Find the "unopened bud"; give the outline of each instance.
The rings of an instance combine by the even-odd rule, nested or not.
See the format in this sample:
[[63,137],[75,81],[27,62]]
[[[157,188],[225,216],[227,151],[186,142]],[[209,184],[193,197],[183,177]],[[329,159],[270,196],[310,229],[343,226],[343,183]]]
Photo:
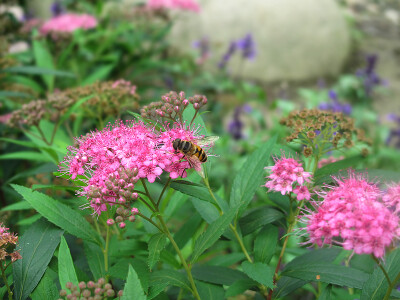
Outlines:
[[124,222],[120,222],[122,223],[119,223],[119,227],[122,229],[126,227],[126,224]]
[[108,219],[107,221],[107,225],[110,226],[111,226],[116,222],[112,219]]

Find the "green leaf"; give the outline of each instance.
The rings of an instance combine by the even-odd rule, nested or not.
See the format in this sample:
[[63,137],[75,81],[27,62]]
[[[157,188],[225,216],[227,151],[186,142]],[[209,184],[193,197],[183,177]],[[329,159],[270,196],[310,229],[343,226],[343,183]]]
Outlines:
[[169,269],[171,270],[162,270],[154,271],[151,273],[150,282],[150,286],[163,286],[164,288],[168,286],[169,285],[177,286],[185,289],[189,291],[191,290],[190,284],[188,280],[185,275],[175,270]]
[[124,288],[123,293],[122,300],[129,300],[133,299],[138,300],[146,300],[146,297],[137,274],[131,265],[129,265],[129,269],[128,274],[127,281]]
[[1,155],[0,154],[0,159],[3,160],[14,160],[12,159],[21,160],[29,160],[37,162],[49,162],[53,161],[41,153],[32,151],[20,151],[18,152],[9,153]]
[[363,285],[368,279],[368,274],[359,270],[339,265],[335,265],[330,263],[321,263],[313,263],[305,265],[304,264],[295,266],[291,266],[290,268],[286,268],[282,274],[283,275],[300,279],[304,280],[317,281],[344,286],[361,289]]
[[70,77],[72,78],[76,76],[73,73],[62,71],[37,67],[33,66],[14,66],[16,67],[5,68],[7,69],[0,70],[0,73],[4,72],[7,73],[20,73],[24,74],[41,75],[50,75],[62,77]]
[[246,261],[242,263],[242,265],[243,271],[252,279],[270,288],[274,288],[273,279],[274,273],[271,268],[267,265],[259,262],[253,263],[251,263],[247,261]]
[[35,144],[31,142],[27,141],[18,140],[14,139],[6,138],[2,137],[4,138],[0,138],[0,141],[5,141],[3,142],[11,143],[22,146],[31,148],[35,147]]
[[306,266],[309,264],[321,262],[331,262],[335,260],[335,259],[339,254],[342,250],[338,247],[332,247],[330,248],[318,249],[314,249],[310,250],[306,253],[297,257],[291,261],[286,265],[285,270],[290,270],[288,269]]
[[225,296],[225,298],[229,297],[233,297],[243,293],[247,290],[258,285],[254,280],[250,279],[242,279],[235,282],[231,285],[230,285],[226,291]]
[[328,285],[324,288],[323,288],[321,293],[318,299],[319,300],[330,300],[331,298],[332,289],[332,285],[328,284],[330,285]]
[[274,290],[273,295],[274,299],[279,298],[281,298],[292,293],[292,292],[308,283],[308,281],[303,280],[295,278],[293,278],[285,276],[281,276],[278,282],[277,281],[277,286]]
[[41,218],[41,215],[40,214],[36,214],[32,216],[27,218],[21,219],[21,220],[16,223],[21,226],[30,225],[35,222]]
[[226,213],[221,216],[216,220],[210,224],[206,231],[197,239],[195,244],[194,249],[191,260],[192,263],[196,261],[202,253],[214,244],[224,232],[229,225],[235,215],[237,211],[237,207],[233,207]]
[[23,210],[27,210],[32,209],[32,207],[28,202],[24,201],[20,201],[15,203],[14,203],[4,207],[0,211],[8,211]]
[[273,148],[276,143],[277,137],[275,136],[265,143],[250,155],[235,177],[232,187],[230,199],[231,208],[240,205],[239,216],[243,212],[251,201],[256,191],[261,185],[263,178],[264,169],[266,166]]
[[149,284],[149,280],[150,274],[147,263],[143,260],[136,257],[134,258],[123,258],[118,260],[117,263],[110,268],[108,274],[113,277],[125,280],[127,277],[129,269],[129,265],[132,265],[137,272],[140,276],[139,278],[142,286],[145,291],[148,289]]
[[84,241],[84,250],[89,266],[91,272],[92,272],[94,280],[95,279],[105,277],[106,272],[105,271],[104,260],[104,256],[102,250],[98,244],[93,243]]
[[283,218],[283,213],[270,206],[261,206],[263,207],[258,207],[251,210],[246,213],[246,215],[241,218],[239,221],[243,236],[251,233],[263,226]]
[[66,112],[62,114],[62,116],[59,121],[59,124],[61,124],[69,118],[72,113],[79,109],[81,105],[89,100],[94,96],[92,95],[88,95],[90,96],[83,97],[83,98],[79,100],[70,107],[69,108]]
[[196,286],[201,300],[202,299],[213,300],[217,300],[224,299],[224,296],[225,292],[222,286],[206,283],[200,281],[196,281]]
[[159,260],[161,251],[163,250],[166,244],[166,238],[164,233],[159,233],[152,236],[148,244],[149,255],[148,258],[148,263],[150,271],[153,267]]
[[[37,66],[41,68],[53,70],[55,69],[52,56],[48,50],[44,40],[43,39],[41,40],[33,40],[33,51],[36,63]],[[48,74],[43,74],[42,77],[47,86],[48,90],[52,91],[54,86],[54,75]]]
[[64,237],[62,235],[58,256],[58,269],[60,286],[64,289],[66,288],[66,284],[67,282],[71,282],[76,286],[78,286],[78,281],[73,262],[68,245]]
[[17,249],[21,249],[20,253],[23,258],[13,263],[14,293],[14,299],[26,299],[37,285],[46,270],[55,250],[60,242],[60,238],[63,232],[64,231],[43,219],[41,219],[32,225],[19,239]]
[[192,203],[194,207],[201,217],[209,224],[210,224],[216,220],[220,215],[218,209],[212,203],[203,201],[196,198],[189,198]]
[[22,195],[25,200],[31,204],[34,209],[35,209],[43,216],[51,222],[65,230],[71,234],[88,241],[94,242],[100,245],[103,242],[98,234],[85,219],[83,216],[69,207],[57,201],[46,195],[36,191],[32,191],[31,189],[21,186],[13,184],[12,186],[18,193]]
[[233,253],[221,255],[216,256],[210,259],[208,262],[210,265],[221,266],[227,266],[225,267],[231,266],[236,264],[244,259],[245,259],[245,255],[241,252],[237,253]]
[[91,84],[99,80],[102,80],[106,78],[112,70],[114,68],[114,64],[112,64],[108,65],[98,66],[81,84],[81,86],[85,86],[86,85]]
[[47,269],[47,270],[37,286],[31,295],[32,300],[54,299],[58,299],[59,297],[59,292],[57,287],[53,279],[50,274],[49,269]]
[[258,234],[255,240],[254,245],[254,255],[255,261],[268,264],[275,253],[275,249],[278,241],[278,228],[270,224],[264,227]]
[[[202,221],[201,217],[197,214],[195,214],[188,219],[174,235],[174,239],[179,248],[182,249],[187,243],[194,235],[199,228],[200,225]],[[174,251],[172,244],[168,244],[167,248],[169,251]]]
[[192,274],[195,279],[215,284],[225,285],[229,285],[233,284],[237,280],[249,279],[245,274],[238,270],[232,269],[227,267],[217,266],[206,265],[202,266],[197,266],[192,269]]
[[[378,300],[383,299],[387,290],[389,286],[385,276],[380,268],[377,266],[372,274],[365,283],[362,289],[361,300]],[[400,249],[396,249],[388,255],[384,267],[389,276],[389,278],[393,281],[400,272]]]

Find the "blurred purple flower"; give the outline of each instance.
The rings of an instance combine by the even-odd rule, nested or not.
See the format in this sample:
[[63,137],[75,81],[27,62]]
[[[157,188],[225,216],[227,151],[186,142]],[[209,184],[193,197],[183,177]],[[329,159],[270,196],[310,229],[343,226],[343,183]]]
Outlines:
[[400,116],[397,115],[393,113],[387,115],[387,119],[396,123],[397,123],[397,128],[395,128],[390,130],[389,135],[386,141],[386,145],[388,145],[394,140],[396,141],[394,145],[395,147],[400,149]]
[[244,104],[244,105],[236,107],[235,111],[234,112],[232,121],[228,124],[228,131],[233,138],[233,139],[238,140],[244,138],[243,132],[242,132],[244,124],[243,123],[240,119],[240,115],[243,113],[249,113],[252,111],[252,107],[248,104]]
[[218,67],[221,69],[225,68],[232,55],[234,54],[237,48],[237,43],[234,41],[232,41],[229,46],[228,50],[227,51],[223,56],[221,60],[218,64]]
[[58,16],[66,12],[65,11],[64,7],[61,4],[60,2],[56,1],[52,3],[50,7],[50,11],[52,12],[53,17],[54,17]]
[[206,37],[202,37],[201,39],[194,42],[193,43],[193,47],[199,49],[200,53],[200,57],[196,60],[197,64],[201,64],[210,57],[210,43],[208,38]]
[[379,76],[375,71],[377,62],[378,61],[378,57],[376,54],[366,55],[366,61],[367,65],[366,65],[365,69],[361,69],[356,72],[356,75],[363,81],[364,87],[365,92],[368,97],[370,97],[375,87],[381,85],[385,84],[385,83]]
[[242,52],[242,56],[243,58],[251,60],[255,58],[256,55],[255,44],[254,40],[251,34],[249,32],[245,37],[237,42],[237,46]]
[[341,112],[347,115],[351,115],[352,109],[351,105],[347,103],[343,103],[339,102],[338,97],[335,91],[331,90],[328,93],[329,98],[333,101],[329,102],[324,102],[319,105],[319,109],[323,110],[327,110],[335,112]]

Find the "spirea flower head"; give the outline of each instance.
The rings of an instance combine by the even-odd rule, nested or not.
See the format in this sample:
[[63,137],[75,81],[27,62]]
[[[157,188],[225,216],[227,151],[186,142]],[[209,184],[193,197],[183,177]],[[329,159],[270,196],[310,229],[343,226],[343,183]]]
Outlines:
[[96,18],[90,15],[86,14],[81,14],[65,13],[67,14],[62,14],[52,18],[44,23],[40,28],[40,32],[45,35],[51,32],[55,32],[68,33],[72,32],[78,29],[85,29],[85,30],[93,28],[97,26],[97,22]]
[[[270,191],[274,191],[281,192],[282,195],[293,192],[294,184],[297,184],[301,186],[306,182],[310,182],[311,175],[309,172],[305,172],[300,162],[293,158],[286,158],[284,154],[282,154],[281,158],[274,157],[275,165],[271,167],[267,167],[264,169],[269,169],[271,173],[267,178],[265,185]],[[306,186],[301,191],[302,199],[308,198],[310,196],[306,194]],[[300,192],[300,189],[296,189],[297,192]]]
[[152,9],[172,9],[185,10],[197,12],[197,13],[200,12],[200,7],[198,3],[196,1],[192,0],[150,0],[147,2],[147,6]]
[[[69,154],[61,164],[60,171],[69,174],[73,180],[78,177],[83,178],[85,185],[79,193],[87,198],[97,214],[107,210],[107,205],[122,204],[136,200],[138,196],[135,190],[135,185],[139,180],[144,179],[151,183],[155,181],[163,172],[167,172],[171,178],[186,177],[186,169],[192,168],[186,161],[182,161],[183,155],[175,152],[172,146],[172,141],[177,138],[190,141],[200,138],[195,128],[189,128],[179,123],[173,126],[165,125],[163,131],[159,132],[141,122],[119,122],[112,126],[108,126],[101,131],[93,132],[76,140],[75,145],[69,148]],[[124,217],[120,221],[130,217],[131,211],[120,213]]]
[[7,255],[8,256],[10,257],[12,262],[22,258],[18,251],[10,251],[9,248],[15,246],[18,241],[18,237],[13,233],[9,233],[9,228],[6,228],[1,222],[0,224],[0,263],[4,263],[5,262],[1,262],[6,259]]
[[308,215],[304,215],[304,220],[307,224],[306,230],[309,234],[310,238],[309,242],[313,243],[319,246],[326,244],[330,245],[335,244],[342,245],[345,250],[353,250],[358,254],[372,254],[376,257],[382,257],[385,252],[385,248],[391,244],[396,232],[398,228],[398,217],[389,210],[380,200],[380,191],[376,184],[370,183],[361,175],[356,175],[350,170],[348,178],[344,179],[334,178],[336,182],[337,186],[331,186],[327,191],[320,194],[324,201],[317,203],[313,203],[315,211],[310,210]]
[[400,183],[396,183],[398,184],[393,184],[389,186],[386,192],[383,196],[382,199],[386,206],[394,209],[394,211],[397,215],[400,211]]

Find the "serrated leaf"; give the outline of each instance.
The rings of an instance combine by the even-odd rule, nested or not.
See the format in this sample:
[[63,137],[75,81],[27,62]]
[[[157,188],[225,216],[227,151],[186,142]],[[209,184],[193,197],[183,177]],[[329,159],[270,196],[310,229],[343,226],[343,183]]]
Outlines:
[[235,207],[240,205],[238,216],[239,215],[245,210],[252,199],[256,191],[261,185],[264,170],[270,157],[271,152],[276,142],[277,137],[275,136],[261,146],[250,155],[237,174],[232,185],[230,200],[231,207]]
[[254,255],[255,261],[268,264],[275,252],[275,250],[278,240],[278,228],[272,225],[267,225],[259,232],[255,240],[254,245]]
[[150,274],[147,263],[143,260],[136,257],[134,258],[123,258],[118,260],[117,263],[110,268],[108,274],[113,277],[121,279],[126,279],[128,274],[129,269],[129,265],[132,265],[134,269],[140,275],[139,279],[144,290],[147,291],[149,284],[149,278]]
[[49,221],[65,230],[71,234],[88,241],[94,242],[98,244],[102,244],[102,240],[98,234],[84,218],[83,216],[69,207],[57,201],[46,195],[22,186],[12,184],[11,186],[20,194],[22,195],[25,200],[31,204],[33,208],[37,211]]
[[20,253],[23,258],[13,263],[14,293],[14,298],[19,300],[27,298],[37,285],[46,270],[55,250],[59,244],[63,230],[57,227],[43,219],[41,219],[32,225],[19,239],[17,249],[21,249]]
[[224,232],[229,225],[235,215],[237,211],[237,207],[233,207],[226,213],[221,216],[216,220],[210,224],[206,231],[196,240],[191,260],[192,263],[196,261],[201,254],[215,243]]
[[54,299],[58,299],[59,297],[59,292],[57,287],[53,279],[50,275],[49,269],[48,269],[33,292],[31,295],[32,300]]
[[201,300],[202,299],[213,300],[217,300],[224,299],[224,296],[225,292],[222,286],[203,282],[199,281],[196,281],[196,286]]
[[258,207],[248,211],[245,216],[244,216],[239,220],[239,224],[243,235],[246,235],[251,233],[263,226],[283,218],[283,213],[277,210],[271,206],[261,206],[263,207]]
[[105,277],[106,272],[105,271],[104,260],[104,256],[102,250],[98,244],[93,243],[85,241],[84,242],[84,249],[85,255],[87,259],[90,270],[92,272],[94,280],[95,279]]
[[293,266],[287,270],[285,269],[282,275],[293,277],[304,280],[317,281],[344,286],[361,289],[363,285],[368,279],[368,274],[359,270],[339,265],[335,265],[330,263],[313,263],[307,265],[303,264],[295,266]]
[[225,285],[229,285],[233,284],[236,280],[250,279],[244,273],[238,270],[232,269],[227,267],[217,266],[206,265],[202,266],[197,266],[192,269],[192,274],[195,279],[215,284]]
[[78,279],[76,274],[74,265],[70,252],[68,245],[64,237],[62,235],[58,256],[58,269],[60,286],[64,289],[66,288],[66,284],[67,282],[71,282],[76,286],[78,286]]
[[159,233],[152,236],[148,244],[148,248],[149,252],[148,261],[149,269],[151,270],[155,264],[159,261],[161,251],[163,250],[166,244],[166,237],[164,233]]
[[225,294],[225,298],[229,297],[233,297],[237,295],[242,294],[247,290],[258,285],[254,280],[250,279],[240,279],[242,280],[238,280],[228,287]]
[[142,287],[138,276],[136,272],[130,264],[127,279],[123,292],[122,300],[129,300],[133,299],[138,300],[146,300],[146,297]]
[[191,290],[190,284],[188,280],[185,275],[175,270],[170,269],[172,270],[163,270],[153,271],[150,276],[150,286],[160,285],[164,286],[164,288],[168,286],[168,285],[172,285],[180,287],[185,289],[189,291]]
[[257,262],[255,263],[251,263],[247,261],[246,261],[242,263],[242,265],[243,271],[252,279],[260,283],[265,286],[270,287],[268,288],[273,288],[274,284],[273,283],[273,278],[274,274],[272,270],[268,265],[261,263]]
[[[383,299],[387,290],[389,285],[382,271],[379,267],[376,267],[374,271],[370,276],[363,286],[361,296],[361,300],[378,300]],[[384,267],[389,276],[389,278],[393,281],[400,272],[400,249],[397,249],[388,255]]]

